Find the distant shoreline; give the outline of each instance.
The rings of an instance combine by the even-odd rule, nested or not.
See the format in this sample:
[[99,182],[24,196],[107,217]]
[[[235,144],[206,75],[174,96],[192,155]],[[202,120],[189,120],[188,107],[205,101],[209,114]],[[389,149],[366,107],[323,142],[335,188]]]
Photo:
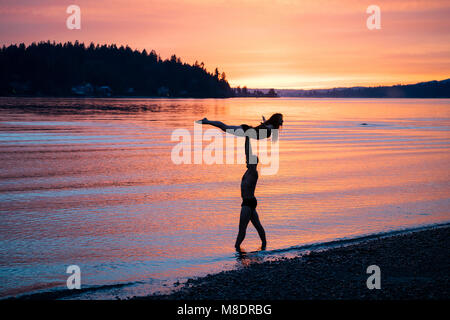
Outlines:
[[52,96],[65,97],[69,96],[98,97],[135,97],[200,98],[263,97],[291,96],[316,98],[320,97],[337,98],[450,98],[450,78],[404,85],[336,87],[329,89],[267,89],[250,89],[246,86],[231,88],[225,73],[216,68],[213,72],[207,71],[204,62],[191,64],[183,62],[175,54],[164,60],[154,51],[134,50],[128,46],[88,44],[79,41],[62,43],[48,41],[34,42],[27,46],[23,43],[0,47],[0,63],[3,69],[3,76],[0,80],[0,95],[13,96]]
[[230,88],[232,93],[228,95],[218,94],[214,94],[199,96],[190,94],[186,91],[180,95],[177,93],[157,95],[121,94],[116,93],[108,87],[102,87],[95,89],[89,82],[84,86],[73,87],[79,89],[69,93],[56,95],[52,94],[46,94],[41,92],[3,93],[3,97],[18,97],[29,98],[33,97],[44,98],[106,98],[167,99],[217,99],[240,98],[310,98],[359,99],[446,99],[450,98],[450,78],[444,80],[423,82],[414,84],[404,85],[369,87],[341,87],[326,89],[264,89]]
[[375,99],[379,100],[388,99],[402,100],[413,99],[422,99],[426,100],[435,99],[450,99],[450,97],[316,97],[294,96],[263,97],[201,97],[203,98],[195,97],[171,97],[149,96],[112,96],[108,97],[90,96],[36,96],[38,95],[28,96],[24,95],[22,96],[16,95],[18,96],[0,96],[0,98],[37,98],[60,99],[162,99],[169,100],[192,99],[198,100],[217,99],[223,100],[230,99],[248,99],[252,98],[259,99],[278,99],[282,98],[305,99],[371,99]]

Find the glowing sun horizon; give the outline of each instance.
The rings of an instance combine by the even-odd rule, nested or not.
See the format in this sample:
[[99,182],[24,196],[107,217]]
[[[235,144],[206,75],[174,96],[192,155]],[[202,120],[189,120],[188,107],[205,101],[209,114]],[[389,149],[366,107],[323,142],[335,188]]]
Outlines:
[[[175,54],[187,63],[204,62],[207,69],[212,72],[216,67],[226,73],[227,79],[232,87],[292,89],[300,89],[407,84],[433,80],[442,80],[450,77],[450,2],[442,0],[376,1],[380,9],[380,28],[371,30],[367,25],[367,19],[371,16],[366,11],[372,1],[340,0],[297,1],[291,0],[207,0],[171,0],[89,1],[85,0],[69,1],[19,1],[5,0],[0,9],[0,44],[29,43],[48,40],[59,42],[73,41],[128,45],[134,49],[154,50],[164,59]],[[81,28],[76,30],[66,28],[67,8],[74,3],[81,8]]]

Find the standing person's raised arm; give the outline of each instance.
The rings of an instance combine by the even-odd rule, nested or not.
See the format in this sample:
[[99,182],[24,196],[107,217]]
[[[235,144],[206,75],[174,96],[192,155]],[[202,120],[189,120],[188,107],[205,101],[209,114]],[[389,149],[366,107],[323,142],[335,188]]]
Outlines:
[[247,136],[245,136],[245,144],[246,162],[248,164],[257,164],[257,159],[256,155],[254,155],[252,151],[250,138]]

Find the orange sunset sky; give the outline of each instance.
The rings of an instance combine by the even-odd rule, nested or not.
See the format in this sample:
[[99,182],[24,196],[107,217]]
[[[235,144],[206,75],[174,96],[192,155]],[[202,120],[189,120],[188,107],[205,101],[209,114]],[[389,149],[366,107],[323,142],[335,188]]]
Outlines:
[[[78,40],[87,43],[128,45],[132,48],[154,50],[164,59],[175,53],[185,62],[203,61],[209,71],[213,71],[216,66],[227,74],[227,78],[232,86],[246,86],[250,88],[324,88],[340,86],[369,85],[384,85],[446,79],[450,77],[450,0],[392,0],[388,1],[374,0],[367,1],[347,0],[170,0],[130,0],[126,1],[110,0],[56,0],[52,1],[12,0],[0,0],[0,44],[5,45],[13,43],[53,40],[59,42]],[[76,3],[81,9],[81,30],[67,30],[66,25],[66,7]],[[366,26],[367,17],[366,8],[373,3],[381,8],[381,30],[369,30]]]

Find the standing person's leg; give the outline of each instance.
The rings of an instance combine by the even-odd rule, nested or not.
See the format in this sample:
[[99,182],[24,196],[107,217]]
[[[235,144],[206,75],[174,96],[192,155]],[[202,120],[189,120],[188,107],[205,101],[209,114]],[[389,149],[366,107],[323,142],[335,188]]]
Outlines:
[[243,206],[241,209],[240,219],[239,226],[239,230],[236,241],[235,246],[238,250],[245,237],[248,224],[252,215],[252,210],[251,208],[247,206]]
[[251,221],[254,226],[256,229],[262,242],[262,247],[265,248],[266,246],[266,238],[265,231],[263,227],[260,222],[259,217],[256,211],[257,210],[253,210],[251,217]]

